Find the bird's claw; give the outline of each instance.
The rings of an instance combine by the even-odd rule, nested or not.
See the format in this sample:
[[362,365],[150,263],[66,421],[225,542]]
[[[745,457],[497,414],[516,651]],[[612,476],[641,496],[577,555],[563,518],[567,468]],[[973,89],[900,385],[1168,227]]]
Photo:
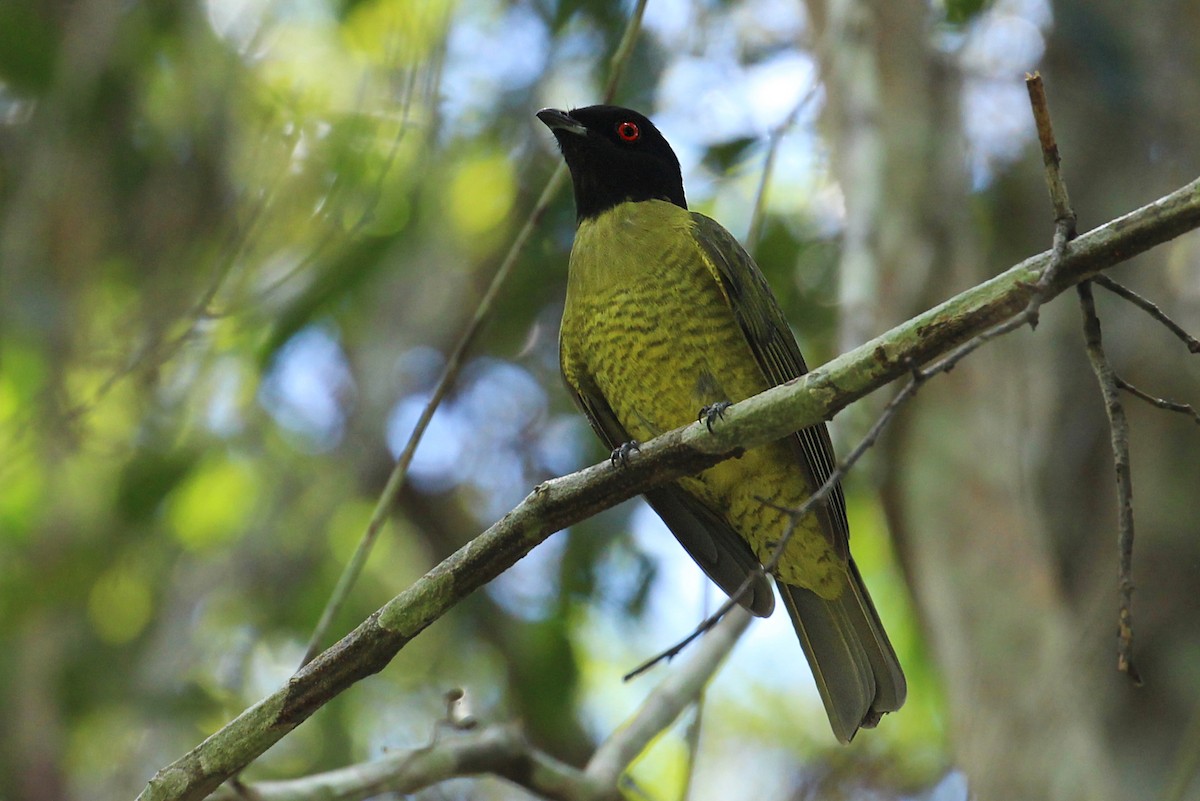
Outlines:
[[627,465],[632,454],[636,452],[640,452],[640,443],[635,440],[630,440],[613,449],[610,455],[610,463],[615,467],[623,467]]
[[704,421],[707,429],[711,434],[714,422],[719,419],[723,420],[725,410],[729,408],[733,403],[729,401],[722,401],[705,406],[699,410],[698,421]]

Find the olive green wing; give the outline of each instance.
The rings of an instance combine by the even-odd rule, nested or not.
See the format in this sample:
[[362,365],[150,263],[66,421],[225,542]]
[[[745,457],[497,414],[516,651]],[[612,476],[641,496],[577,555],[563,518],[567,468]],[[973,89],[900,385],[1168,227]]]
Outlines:
[[[758,571],[759,562],[747,543],[726,522],[674,483],[646,492],[644,497],[696,563],[729,596],[734,595],[748,576]],[[584,379],[578,388],[567,382],[568,389],[600,438],[613,450],[632,440],[599,390]],[[763,617],[769,616],[774,609],[774,595],[769,581],[760,572],[757,579],[739,601],[750,613]]]
[[[805,374],[808,370],[788,323],[762,272],[737,240],[715,221],[699,213],[693,213],[695,236],[716,275],[759,366],[770,385],[778,385]],[[810,485],[814,490],[830,477],[836,464],[827,427],[822,423],[801,430],[795,434]],[[848,526],[843,492],[839,483],[834,489],[823,513],[816,513],[826,523],[824,527],[838,553],[848,559]]]

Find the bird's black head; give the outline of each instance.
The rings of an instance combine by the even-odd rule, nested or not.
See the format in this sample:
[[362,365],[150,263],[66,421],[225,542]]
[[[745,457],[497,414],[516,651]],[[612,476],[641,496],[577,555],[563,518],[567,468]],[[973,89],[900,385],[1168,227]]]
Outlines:
[[558,143],[572,176],[578,221],[592,218],[623,202],[661,199],[687,209],[679,163],[671,147],[651,121],[638,112],[615,106],[595,105],[566,112],[548,108],[538,112],[537,117],[550,128]]

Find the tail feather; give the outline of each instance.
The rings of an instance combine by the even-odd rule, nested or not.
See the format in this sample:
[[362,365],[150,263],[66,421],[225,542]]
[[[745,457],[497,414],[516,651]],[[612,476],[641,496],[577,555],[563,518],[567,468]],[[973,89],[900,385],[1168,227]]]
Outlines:
[[884,713],[899,709],[905,699],[906,685],[904,674],[856,566],[851,559],[846,589],[837,600],[828,601],[805,589],[777,582],[811,668],[836,737],[842,742],[849,743],[860,727],[874,727]]

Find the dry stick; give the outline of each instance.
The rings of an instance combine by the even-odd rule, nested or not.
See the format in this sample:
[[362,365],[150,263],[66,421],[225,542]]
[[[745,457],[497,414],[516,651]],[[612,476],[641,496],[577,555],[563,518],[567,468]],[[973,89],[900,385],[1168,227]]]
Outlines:
[[1107,276],[1098,273],[1092,280],[1098,285],[1129,301],[1145,311],[1158,321],[1177,337],[1184,342],[1191,353],[1200,353],[1200,340],[1192,336],[1173,320],[1154,303]]
[[[481,327],[491,314],[493,302],[565,179],[566,167],[560,163],[550,178],[480,301],[471,320],[457,342],[429,399],[425,406],[380,495],[366,529],[338,581],[311,636],[299,667],[305,666],[320,652],[322,643],[364,567],[371,550],[395,504],[406,479],[415,451],[435,412],[459,374],[467,351]],[[610,102],[636,42],[647,0],[639,0],[610,63],[610,72],[604,95],[604,102]]]
[[[1119,381],[1103,350],[1100,322],[1097,316],[1090,281],[1084,281],[1076,287],[1082,310],[1087,355],[1100,386],[1109,422],[1118,493],[1119,602],[1118,621],[1118,670],[1127,674],[1134,683],[1140,685],[1141,681],[1132,659],[1133,638],[1132,615],[1132,552],[1134,533],[1128,423],[1119,395]],[[1073,237],[1075,217],[1059,167],[1060,159],[1052,128],[1040,75],[1035,74],[1026,78],[1044,158],[1046,179],[1056,214],[1056,229],[1061,228],[1064,221],[1069,221],[1068,234]]]
[[761,235],[765,220],[764,210],[769,179],[773,171],[782,139],[794,125],[800,112],[815,94],[815,86],[799,100],[785,119],[771,132],[768,148],[755,198],[752,216],[745,242],[745,250],[749,253],[754,253]]
[[1068,221],[1068,236],[1074,239],[1076,219],[1060,169],[1061,159],[1053,131],[1044,86],[1039,72],[1026,75],[1026,83],[1039,141],[1042,150],[1046,183],[1055,212],[1056,221]]
[[1128,423],[1120,400],[1116,377],[1103,349],[1100,321],[1097,316],[1090,282],[1086,281],[1076,286],[1084,319],[1084,330],[1087,354],[1101,389],[1110,426],[1116,473],[1118,495],[1119,597],[1118,638],[1118,670],[1127,674],[1137,686],[1142,683],[1132,659],[1133,642],[1132,597],[1134,587],[1131,576],[1134,529],[1132,498],[1133,494],[1129,452],[1129,434]]
[[1040,72],[1026,75],[1026,84],[1043,158],[1045,179],[1055,214],[1055,229],[1053,243],[1054,258],[1038,283],[1039,290],[1031,302],[1032,310],[1027,310],[1032,316],[1030,326],[1036,328],[1041,301],[1045,288],[1054,280],[1054,272],[1065,254],[1067,242],[1075,238],[1077,218],[1071,205],[1066,187],[1061,175],[1061,159],[1054,135],[1045,92]]
[[1200,414],[1189,404],[1175,402],[1153,396],[1128,382],[1118,375],[1114,376],[1117,387],[1129,392],[1136,397],[1160,409],[1176,412],[1191,416],[1196,423],[1200,425]]

